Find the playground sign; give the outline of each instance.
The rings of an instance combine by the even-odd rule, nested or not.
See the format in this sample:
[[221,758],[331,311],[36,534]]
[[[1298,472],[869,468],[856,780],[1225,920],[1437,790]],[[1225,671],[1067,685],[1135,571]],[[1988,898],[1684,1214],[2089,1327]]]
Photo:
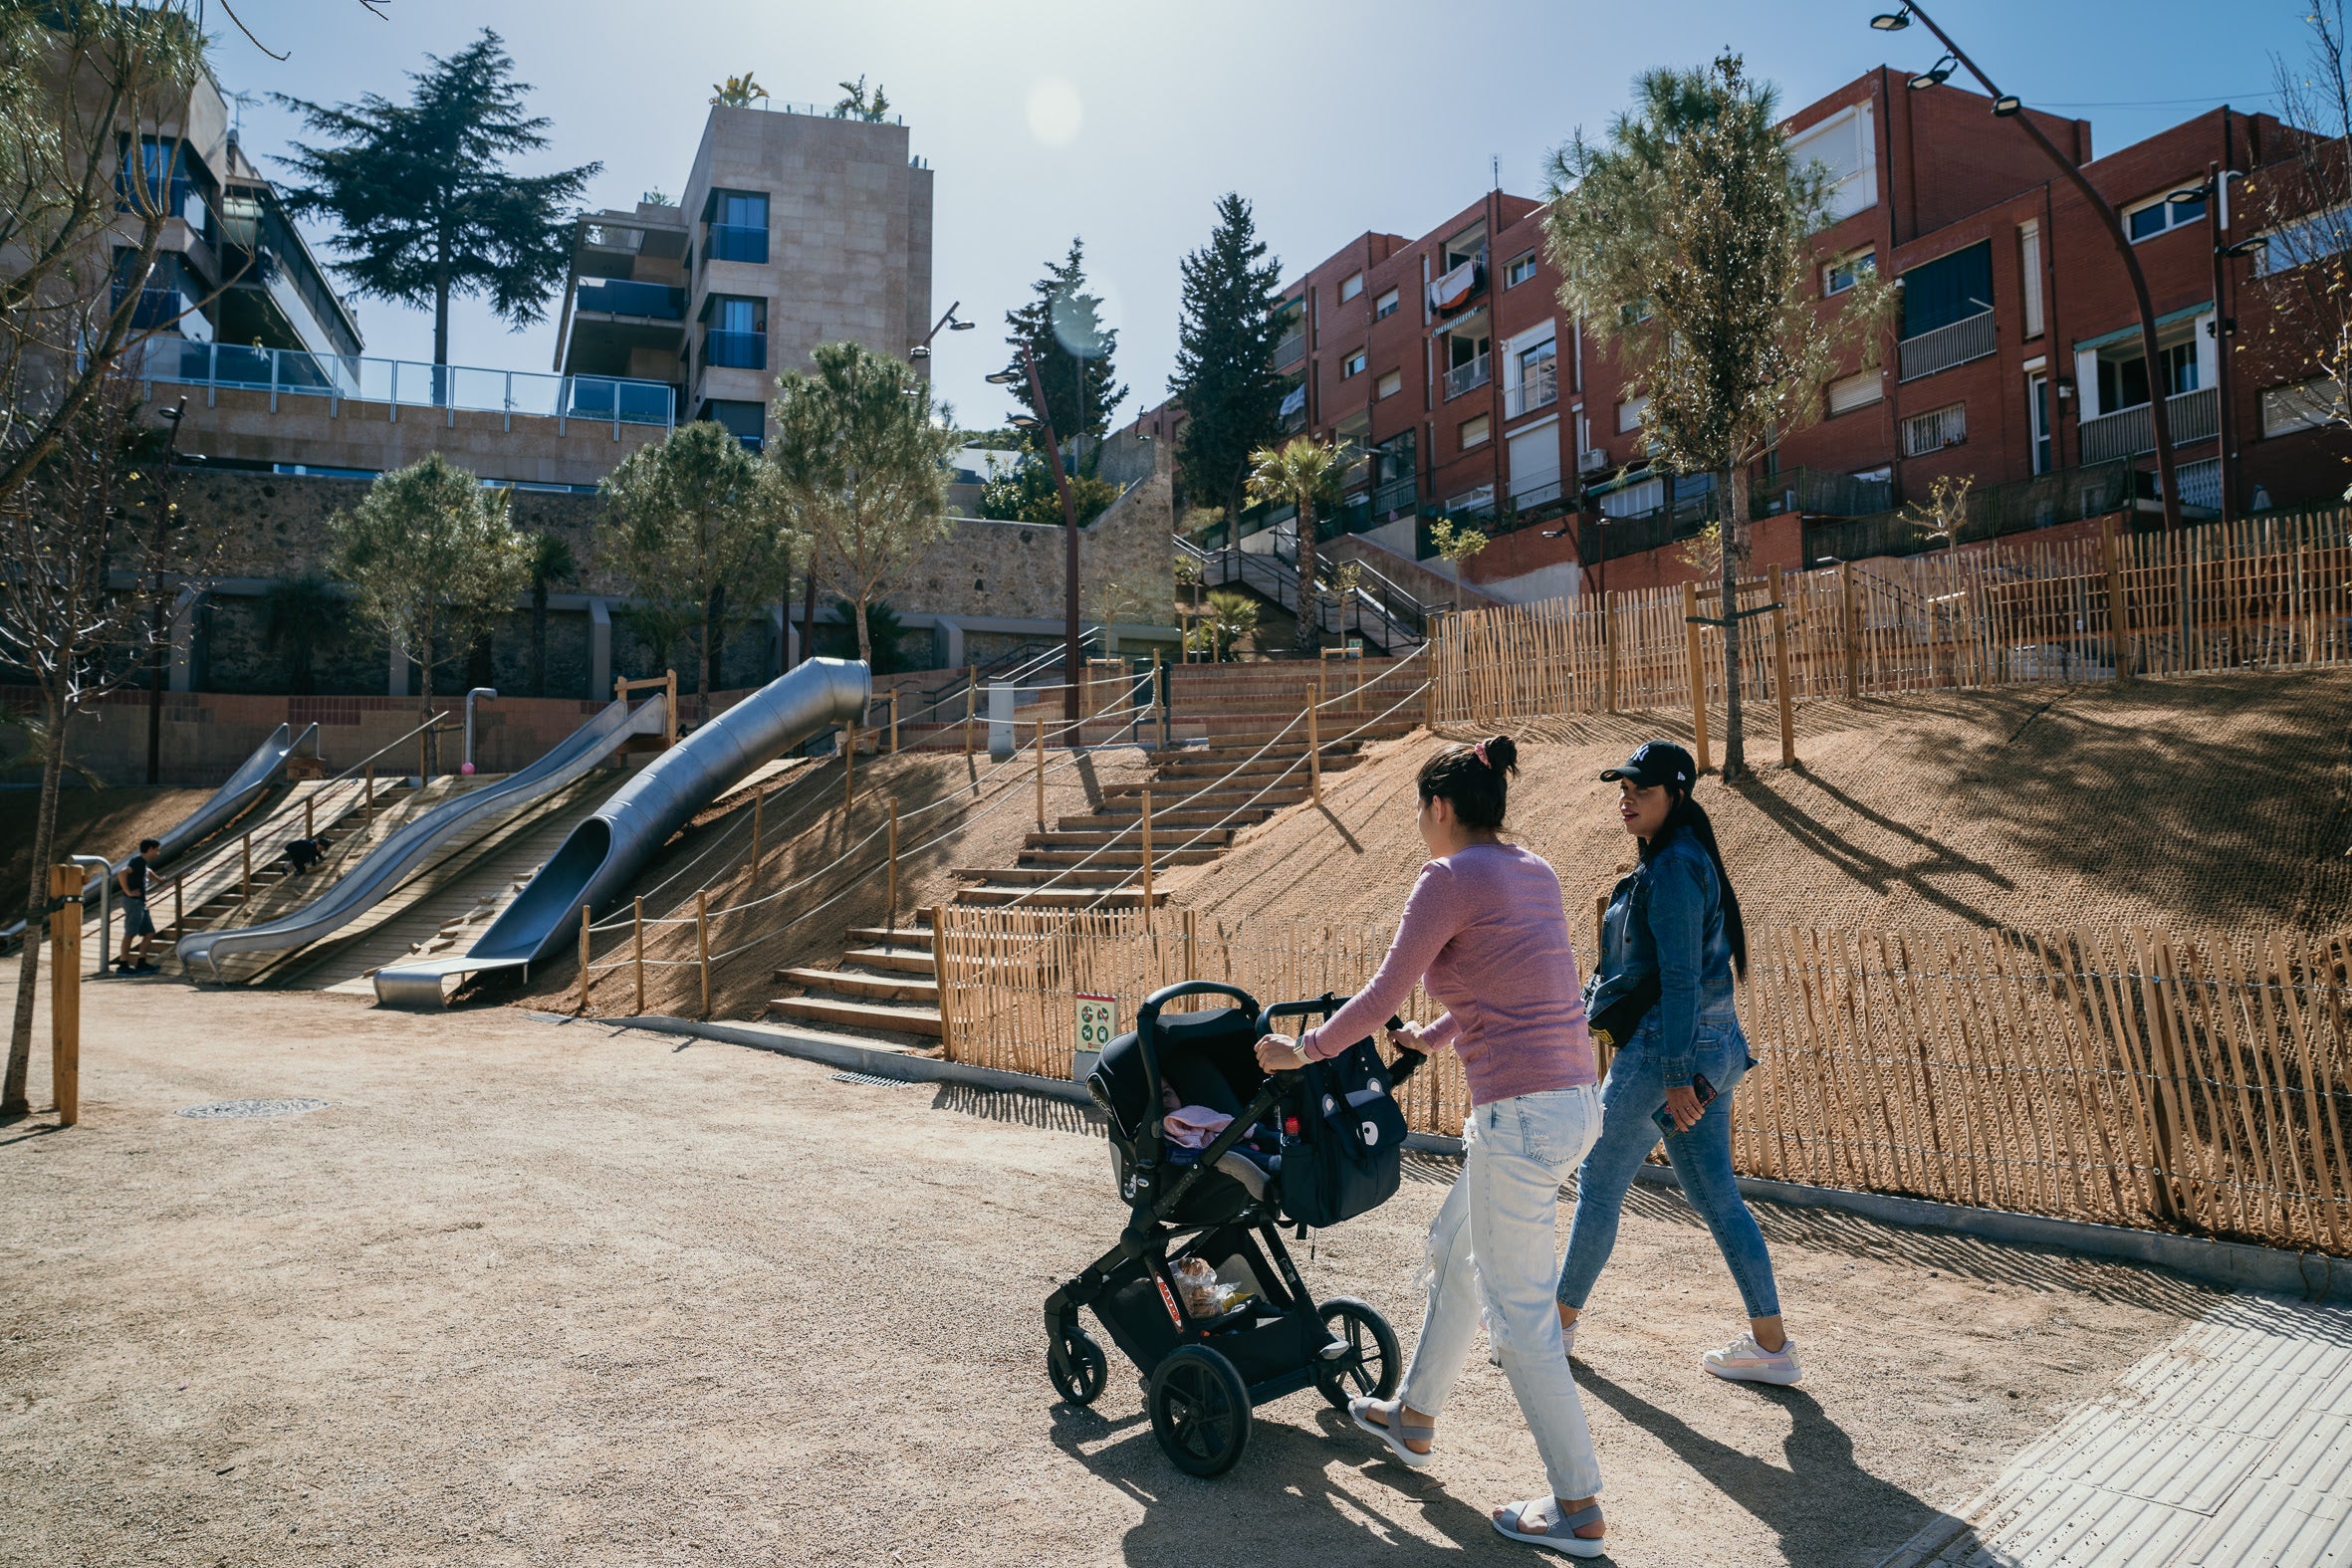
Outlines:
[[1076,1026],[1075,1049],[1080,1052],[1100,1053],[1116,1035],[1116,1000],[1110,996],[1078,994],[1076,998]]

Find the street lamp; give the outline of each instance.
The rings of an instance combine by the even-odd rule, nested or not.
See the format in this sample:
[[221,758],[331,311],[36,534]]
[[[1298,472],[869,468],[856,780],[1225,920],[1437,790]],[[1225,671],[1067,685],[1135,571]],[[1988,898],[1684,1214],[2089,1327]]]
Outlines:
[[[1079,678],[1082,671],[1078,603],[1078,527],[1073,503],[1036,362],[1027,344],[1022,345],[1022,357],[1033,400],[1041,416],[1014,415],[1011,422],[1015,429],[1042,431],[1048,460],[1055,478],[1065,523],[1065,599],[1064,720],[1074,726],[1079,720]],[[1024,373],[1009,368],[984,377],[990,384],[1013,385],[1024,379]]]
[[2160,361],[2155,313],[2150,292],[2133,246],[2116,209],[2031,118],[2021,112],[2021,102],[2001,92],[1917,3],[1905,3],[1898,11],[1873,16],[1870,26],[1885,33],[1906,30],[1914,20],[1925,26],[1946,49],[1945,59],[1909,84],[1914,90],[1939,85],[1952,74],[1947,61],[1967,71],[1994,101],[1993,112],[2000,117],[2011,118],[2074,185],[2105,224],[2133,286],[2140,322],[2143,350],[2150,378],[2152,432],[2156,443],[2164,525],[2168,532],[2178,531],[2180,520],[2177,474],[2167,402],[2155,385]]

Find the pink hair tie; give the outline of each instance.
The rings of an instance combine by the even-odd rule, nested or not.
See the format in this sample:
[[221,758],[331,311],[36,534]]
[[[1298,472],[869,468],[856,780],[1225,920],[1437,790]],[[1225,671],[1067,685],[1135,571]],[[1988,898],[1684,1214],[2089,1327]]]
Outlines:
[[1489,760],[1487,753],[1487,742],[1481,741],[1472,748],[1474,755],[1481,764],[1488,767],[1492,770],[1493,766]]

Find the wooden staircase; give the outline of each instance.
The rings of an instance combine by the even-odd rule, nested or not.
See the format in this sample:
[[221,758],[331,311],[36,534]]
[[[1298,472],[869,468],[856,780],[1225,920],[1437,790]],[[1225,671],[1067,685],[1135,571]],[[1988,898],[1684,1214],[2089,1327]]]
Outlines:
[[[1136,909],[1143,903],[1141,844],[1137,833],[1145,788],[1153,793],[1154,869],[1211,862],[1228,852],[1238,831],[1309,797],[1305,740],[1295,732],[1270,744],[1276,726],[1259,735],[1221,736],[1210,744],[1172,750],[1155,763],[1151,783],[1109,786],[1089,813],[1060,817],[1046,830],[1031,832],[1012,866],[956,869],[967,884],[953,898],[958,904],[1059,909]],[[942,1034],[929,911],[918,911],[913,924],[898,929],[856,928],[846,934],[851,945],[833,968],[796,967],[779,970],[775,978],[794,992],[771,1001],[770,1017],[855,1030],[914,1048],[936,1044]],[[1365,743],[1409,733],[1418,715],[1318,746],[1321,770],[1327,777],[1360,764]],[[1155,885],[1152,902],[1164,905],[1167,891]]]
[[[246,905],[242,874],[231,874],[196,907],[181,906],[179,917],[159,923],[152,950],[160,955],[168,953],[182,936],[195,931],[212,929]],[[416,791],[417,786],[403,780],[375,784],[372,807],[358,798],[344,812],[318,827],[317,836],[323,847],[322,866],[331,861],[338,847],[354,834],[366,831],[372,820],[396,808]],[[257,863],[250,879],[255,900],[289,879],[292,874],[279,847],[287,840],[300,835],[292,821],[272,831],[267,864]],[[150,900],[151,909],[160,906],[167,894],[159,893]],[[257,842],[256,858],[265,851]]]

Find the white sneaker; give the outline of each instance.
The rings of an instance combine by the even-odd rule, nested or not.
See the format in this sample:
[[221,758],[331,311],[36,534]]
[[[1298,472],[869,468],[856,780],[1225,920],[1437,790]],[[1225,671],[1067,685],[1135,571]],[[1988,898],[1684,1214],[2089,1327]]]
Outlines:
[[1784,1386],[1796,1384],[1803,1375],[1793,1340],[1786,1340],[1778,1352],[1765,1352],[1751,1333],[1745,1333],[1725,1347],[1705,1352],[1702,1359],[1706,1370],[1721,1378],[1734,1381],[1748,1381]]

